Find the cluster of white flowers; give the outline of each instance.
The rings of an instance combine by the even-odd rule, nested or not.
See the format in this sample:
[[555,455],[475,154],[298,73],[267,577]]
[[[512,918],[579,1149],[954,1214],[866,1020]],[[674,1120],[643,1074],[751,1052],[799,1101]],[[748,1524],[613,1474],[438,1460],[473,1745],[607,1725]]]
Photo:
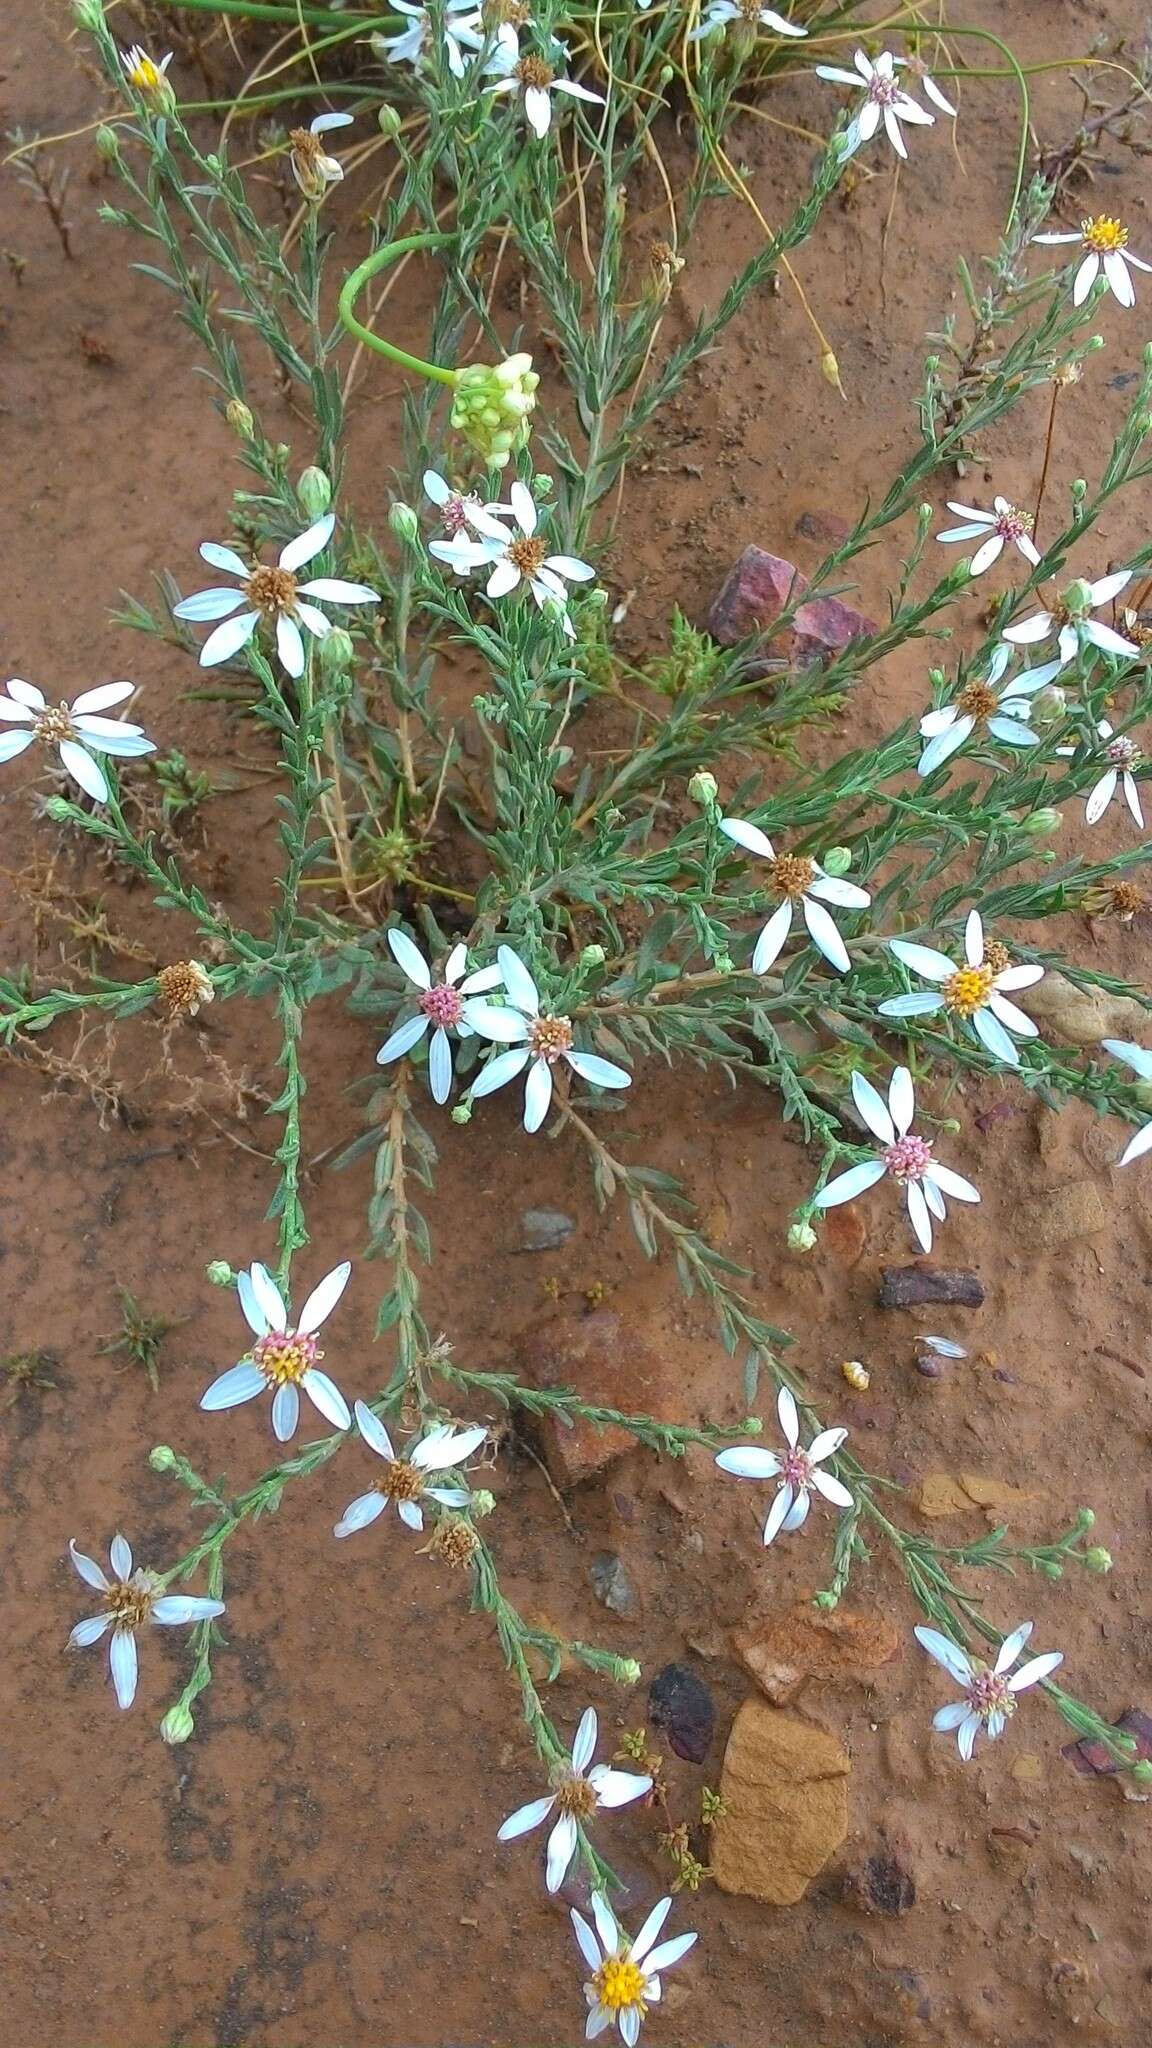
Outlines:
[[566,583],[589,581],[596,571],[577,557],[551,553],[538,533],[540,514],[531,493],[520,480],[511,484],[508,504],[481,504],[477,497],[452,494],[442,478],[431,472],[425,476],[425,488],[442,513],[450,511],[451,537],[430,542],[429,553],[463,579],[478,569],[488,571],[484,594],[491,602],[511,595],[524,583],[540,609],[551,606],[567,638],[576,638],[568,613]]

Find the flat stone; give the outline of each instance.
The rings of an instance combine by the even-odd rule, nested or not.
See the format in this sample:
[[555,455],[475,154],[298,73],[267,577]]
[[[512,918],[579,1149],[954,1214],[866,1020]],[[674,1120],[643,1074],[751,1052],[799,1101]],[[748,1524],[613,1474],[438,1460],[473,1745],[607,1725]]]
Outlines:
[[901,1638],[895,1626],[882,1614],[842,1607],[826,1612],[802,1601],[778,1616],[751,1621],[732,1635],[732,1647],[737,1657],[774,1705],[787,1705],[807,1678],[854,1680],[894,1660],[900,1654]]
[[840,516],[816,510],[806,510],[800,514],[796,522],[795,531],[800,537],[836,547],[846,541],[851,530],[850,522]]
[[[751,677],[765,676],[782,667],[807,665],[835,657],[853,638],[876,631],[875,623],[837,597],[806,598],[810,583],[795,564],[755,545],[748,546],[736,562],[707,614],[706,629],[722,646],[732,646],[755,635],[761,635],[761,654],[748,670]],[[772,628],[786,606],[801,598],[790,627],[774,634]]]
[[[657,1351],[613,1310],[603,1307],[585,1312],[562,1307],[542,1318],[521,1335],[516,1347],[516,1362],[522,1377],[537,1389],[570,1389],[591,1405],[650,1416],[659,1421],[685,1421],[683,1376],[675,1359]],[[549,1470],[558,1486],[570,1487],[599,1473],[634,1446],[632,1435],[615,1425],[602,1428],[580,1418],[568,1423],[546,1414],[533,1423]]]
[[730,1734],[721,1774],[720,1794],[724,1809],[712,1831],[710,1864],[720,1889],[782,1906],[796,1903],[844,1840],[848,1829],[848,1779],[852,1764],[840,1744],[826,1732],[753,1699],[739,1709]]
[[562,1212],[546,1209],[528,1209],[520,1218],[521,1242],[523,1250],[534,1252],[558,1249],[566,1243],[575,1229],[574,1220]]
[[1086,1047],[1096,1047],[1104,1037],[1141,1040],[1141,1034],[1147,1027],[1147,1012],[1133,999],[1099,989],[1082,989],[1057,971],[1048,971],[1042,980],[1029,989],[1024,1000],[1042,1035]]
[[650,1685],[648,1699],[648,1717],[651,1724],[666,1734],[670,1749],[682,1760],[697,1764],[703,1763],[711,1743],[716,1715],[710,1689],[696,1674],[682,1664],[670,1663],[659,1672]]
[[633,1583],[621,1558],[615,1552],[599,1552],[593,1559],[589,1573],[595,1595],[602,1605],[623,1619],[633,1618],[638,1609],[638,1601]]
[[1018,1211],[1018,1225],[1023,1243],[1033,1242],[1046,1249],[1054,1249],[1081,1238],[1098,1234],[1114,1227],[1114,1217],[1107,1206],[1095,1181],[1082,1180],[1046,1190],[1043,1194],[1021,1204]]
[[985,1300],[985,1289],[975,1272],[916,1265],[882,1268],[877,1300],[880,1308],[895,1309],[932,1305],[979,1307]]

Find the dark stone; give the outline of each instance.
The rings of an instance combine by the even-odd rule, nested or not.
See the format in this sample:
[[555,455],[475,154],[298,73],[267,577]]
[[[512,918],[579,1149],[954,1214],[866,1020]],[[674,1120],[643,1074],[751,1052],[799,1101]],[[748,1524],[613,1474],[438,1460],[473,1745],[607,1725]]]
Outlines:
[[891,1853],[886,1851],[869,1857],[862,1871],[862,1896],[870,1908],[884,1915],[897,1916],[910,1911],[916,1902],[916,1887],[911,1875]]
[[[747,672],[754,679],[791,666],[802,666],[836,657],[854,638],[876,632],[875,623],[836,597],[805,598],[810,584],[796,565],[753,544],[744,550],[723,584],[705,619],[708,632],[723,646],[732,646],[759,634],[762,658],[755,659]],[[774,634],[772,629],[786,606],[800,600],[790,625]]]
[[911,1266],[882,1268],[878,1304],[881,1308],[896,1309],[933,1305],[980,1307],[985,1299],[985,1289],[977,1275],[969,1271],[940,1269],[917,1264]]
[[594,1557],[590,1569],[590,1577],[597,1599],[610,1611],[625,1619],[633,1617],[637,1611],[638,1603],[634,1587],[621,1558],[615,1552],[600,1552]]
[[672,1752],[683,1760],[698,1764],[704,1761],[712,1740],[715,1712],[711,1692],[702,1680],[684,1666],[672,1663],[663,1668],[651,1682],[648,1698],[648,1716],[653,1726],[664,1732]]
[[522,1249],[531,1252],[557,1249],[564,1245],[575,1229],[574,1220],[562,1212],[545,1209],[528,1209],[520,1218]]
[[816,511],[804,511],[796,520],[795,532],[803,538],[837,547],[847,540],[851,531],[850,522],[833,514]]

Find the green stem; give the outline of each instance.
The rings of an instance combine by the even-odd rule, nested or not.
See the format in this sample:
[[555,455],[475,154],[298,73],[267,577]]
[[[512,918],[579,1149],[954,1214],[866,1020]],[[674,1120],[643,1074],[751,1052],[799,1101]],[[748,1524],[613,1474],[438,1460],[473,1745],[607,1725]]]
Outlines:
[[338,306],[339,316],[345,327],[365,346],[383,355],[400,367],[453,388],[457,381],[457,371],[430,363],[395,346],[363,325],[353,313],[354,302],[375,275],[399,256],[418,250],[429,250],[452,245],[456,238],[448,234],[420,233],[383,245],[348,275],[341,291]]
[[218,15],[230,15],[248,19],[284,22],[294,26],[315,25],[330,27],[344,24],[358,28],[400,28],[402,18],[389,14],[367,15],[339,15],[329,8],[296,4],[271,4],[271,0],[171,0],[174,6],[184,11],[195,11]]

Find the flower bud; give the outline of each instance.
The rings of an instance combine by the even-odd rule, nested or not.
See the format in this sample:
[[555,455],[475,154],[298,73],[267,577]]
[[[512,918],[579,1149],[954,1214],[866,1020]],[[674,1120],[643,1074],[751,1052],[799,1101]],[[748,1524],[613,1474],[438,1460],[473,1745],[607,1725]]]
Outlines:
[[642,1667],[635,1658],[616,1658],[614,1662],[613,1675],[617,1682],[623,1685],[635,1686],[639,1682],[642,1676]]
[[1096,1518],[1095,1513],[1091,1508],[1083,1507],[1077,1511],[1076,1526],[1079,1532],[1086,1532],[1092,1529],[1095,1525]]
[[1032,701],[1032,721],[1042,726],[1049,726],[1060,722],[1066,714],[1067,702],[1066,693],[1062,686],[1052,683],[1038,691]]
[[805,1222],[799,1222],[792,1225],[787,1234],[787,1245],[790,1250],[797,1253],[806,1253],[814,1249],[818,1241],[818,1234],[810,1224]]
[[1152,1782],[1152,1760],[1142,1759],[1132,1767],[1132,1776],[1134,1780],[1142,1784]]
[[248,405],[238,398],[231,398],[225,408],[224,416],[228,424],[240,439],[249,440],[254,439],[255,429],[254,417]]
[[499,469],[507,466],[512,454],[527,445],[530,431],[529,417],[535,406],[539,377],[532,369],[532,357],[521,351],[495,366],[480,364],[467,366],[457,371],[450,423],[486,463]]
[[394,139],[402,131],[402,117],[396,108],[385,102],[380,105],[377,116],[377,121],[380,132],[386,139]]
[[732,975],[735,971],[735,964],[731,956],[725,951],[720,951],[713,956],[712,965],[715,972],[721,975]]
[[184,1743],[193,1735],[195,1728],[194,1718],[189,1708],[182,1702],[177,1702],[164,1716],[160,1725],[160,1731],[163,1741],[170,1746],[177,1746]]
[[844,846],[835,846],[827,852],[821,864],[828,875],[839,879],[848,873],[852,865],[852,851]]
[[223,1288],[234,1284],[235,1276],[229,1263],[224,1260],[214,1260],[206,1266],[206,1277],[211,1285]]
[[469,1507],[469,1511],[474,1519],[483,1519],[490,1515],[494,1510],[496,1503],[494,1495],[488,1489],[478,1489],[472,1493]]
[[457,1124],[466,1125],[472,1120],[472,1106],[466,1101],[461,1101],[451,1110],[450,1115],[452,1121]]
[[391,505],[388,516],[389,525],[398,538],[410,544],[416,541],[420,531],[418,516],[412,508],[405,503],[397,501]]
[[925,360],[924,368],[928,375],[933,376],[938,372],[940,365],[940,359],[938,355],[929,355]]
[[1137,1102],[1142,1109],[1152,1110],[1152,1079],[1145,1079],[1134,1082],[1134,1094]]
[[554,488],[554,479],[550,474],[542,472],[533,474],[530,488],[534,498],[539,499],[550,496]]
[[1090,585],[1082,579],[1076,579],[1062,594],[1063,601],[1069,612],[1075,616],[1084,613],[1091,608],[1092,596]]
[[1051,807],[1041,807],[1022,820],[1019,828],[1026,836],[1037,838],[1047,836],[1059,830],[1063,822],[1062,813]]
[[1063,1566],[1051,1560],[1041,1560],[1039,1567],[1041,1573],[1051,1581],[1060,1581],[1064,1575]]
[[320,667],[325,676],[331,678],[346,674],[355,657],[355,647],[351,636],[344,628],[334,627],[320,643]]
[[331,482],[326,472],[315,466],[309,466],[303,472],[297,485],[297,494],[300,504],[311,521],[319,520],[328,510],[331,504],[332,490]]
[[1111,1553],[1105,1548],[1101,1546],[1093,1546],[1084,1555],[1084,1563],[1093,1572],[1103,1575],[1111,1571],[1113,1567],[1113,1559]]
[[74,0],[73,11],[78,25],[89,30],[96,30],[104,26],[104,13],[103,0]]
[[598,944],[590,944],[583,949],[579,957],[579,965],[585,969],[591,969],[604,965],[607,956],[604,947]]
[[95,138],[95,147],[98,155],[105,162],[115,162],[120,154],[119,140],[114,129],[103,123],[97,130]]
[[688,794],[695,803],[706,808],[716,803],[718,795],[718,783],[716,778],[710,771],[698,770],[692,776],[688,785]]
[[165,1473],[174,1469],[177,1462],[176,1455],[170,1446],[164,1445],[158,1445],[152,1449],[149,1455],[149,1466],[155,1473]]
[[825,1590],[815,1594],[812,1604],[819,1610],[829,1612],[835,1610],[839,1603],[839,1596],[831,1591]]

